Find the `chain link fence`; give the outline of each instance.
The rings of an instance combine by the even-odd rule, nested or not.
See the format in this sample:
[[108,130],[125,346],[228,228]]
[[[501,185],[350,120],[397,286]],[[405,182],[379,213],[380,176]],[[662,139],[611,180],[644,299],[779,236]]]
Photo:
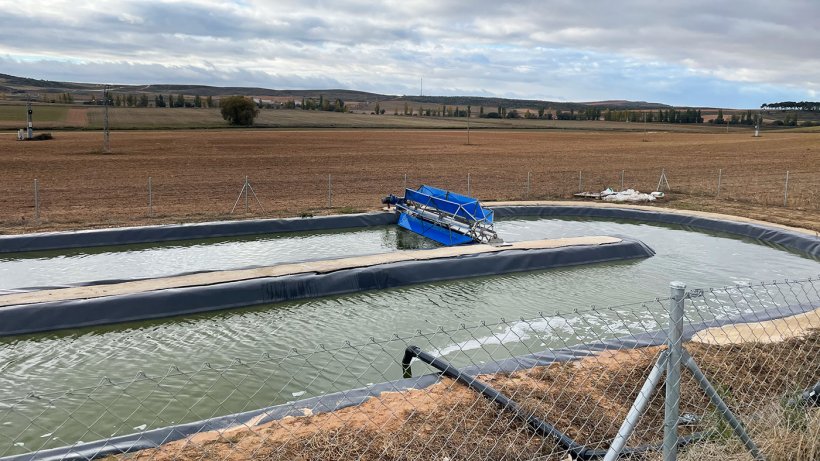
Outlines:
[[0,398],[0,459],[87,459],[107,455],[149,460],[180,459],[540,459],[615,459],[626,456],[660,460],[664,442],[681,459],[750,459],[753,455],[759,459],[820,459],[820,388],[820,278],[709,288],[672,289],[671,294],[644,302],[516,319],[465,322],[458,325],[364,341],[271,355],[237,358],[231,363],[170,367],[165,373],[101,378],[96,385],[55,391],[15,389],[16,396]]
[[[307,216],[331,213],[347,213],[373,209],[379,206],[381,198],[389,193],[401,194],[404,188],[428,184],[475,196],[484,201],[570,199],[575,193],[631,189],[647,192],[662,190],[670,201],[684,197],[816,211],[820,209],[820,175],[810,170],[749,170],[741,167],[706,170],[694,168],[680,169],[617,169],[553,170],[543,165],[530,169],[518,165],[504,170],[482,171],[386,171],[331,171],[296,177],[247,171],[251,193],[246,196],[245,175],[227,179],[223,174],[195,173],[169,176],[159,173],[136,184],[131,178],[112,190],[95,187],[93,182],[79,180],[75,183],[61,184],[44,179],[29,182],[15,181],[9,193],[0,197],[0,221],[16,225],[68,225],[79,220],[106,225],[133,223],[218,219],[245,216]],[[660,181],[663,173],[667,181]]]

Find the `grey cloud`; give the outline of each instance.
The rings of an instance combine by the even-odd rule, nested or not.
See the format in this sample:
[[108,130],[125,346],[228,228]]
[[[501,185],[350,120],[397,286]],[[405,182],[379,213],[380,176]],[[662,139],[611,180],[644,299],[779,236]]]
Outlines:
[[[74,8],[70,2],[55,6],[51,15],[27,15],[1,1],[8,14],[0,18],[0,52],[17,61],[39,56],[95,63],[87,68],[105,69],[124,82],[132,82],[151,68],[160,76],[204,79],[199,83],[244,84],[270,79],[265,85],[280,87],[325,82],[398,93],[412,90],[422,74],[430,91],[477,93],[482,90],[536,97],[540,94],[572,94],[585,84],[587,93],[614,97],[612,79],[618,79],[622,88],[649,88],[648,79],[659,78],[665,72],[691,72],[693,78],[779,86],[803,94],[820,91],[820,36],[808,24],[820,15],[820,3],[812,1],[749,1],[742,4],[699,0],[684,3],[651,1],[595,2],[522,0],[517,2],[477,0],[471,2],[414,0],[387,2],[325,0],[227,3],[206,1],[166,3],[153,1],[106,3],[95,9]],[[53,67],[80,77],[82,66]],[[116,72],[124,63],[139,72]],[[92,73],[79,80],[97,80]]]

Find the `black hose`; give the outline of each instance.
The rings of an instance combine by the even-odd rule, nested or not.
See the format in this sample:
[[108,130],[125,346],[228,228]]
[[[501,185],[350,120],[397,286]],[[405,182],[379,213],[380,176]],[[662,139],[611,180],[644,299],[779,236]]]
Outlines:
[[[510,411],[518,419],[529,425],[538,435],[551,437],[557,440],[558,444],[569,452],[573,459],[587,461],[603,458],[606,454],[607,450],[593,450],[580,444],[553,426],[541,420],[532,414],[527,412],[516,403],[490,386],[471,375],[461,371],[445,360],[423,351],[418,346],[408,346],[402,359],[403,378],[412,378],[411,363],[412,359],[416,358],[441,371],[443,375],[451,378],[478,392],[484,397],[500,406],[502,410]],[[662,449],[662,445],[645,445],[631,448],[625,448],[621,451],[620,456],[629,456]],[[677,445],[681,447],[708,437],[709,432],[700,432],[678,438]]]
[[573,440],[553,426],[526,412],[516,403],[500,393],[489,385],[480,381],[473,376],[462,372],[443,359],[435,357],[415,346],[408,346],[402,360],[402,365],[405,377],[409,377],[410,361],[415,357],[441,371],[443,375],[451,378],[477,391],[486,398],[500,406],[502,410],[510,411],[518,419],[526,423],[539,435],[552,437],[576,459],[586,460],[590,458],[585,456],[586,448]]

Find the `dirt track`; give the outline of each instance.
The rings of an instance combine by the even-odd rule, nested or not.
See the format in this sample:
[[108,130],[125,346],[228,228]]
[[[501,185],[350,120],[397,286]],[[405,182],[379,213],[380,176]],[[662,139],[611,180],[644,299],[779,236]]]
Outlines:
[[[483,200],[535,198],[568,198],[580,187],[588,191],[620,186],[620,171],[625,170],[624,185],[646,191],[656,188],[661,169],[665,167],[673,192],[667,205],[737,214],[820,230],[820,133],[769,133],[757,139],[745,133],[730,134],[561,131],[472,131],[469,146],[464,131],[361,130],[231,131],[175,131],[113,132],[111,137],[112,155],[101,155],[101,132],[58,132],[51,142],[16,142],[12,134],[0,135],[0,225],[5,233],[249,217],[336,213],[378,208],[383,194],[400,192],[407,173],[409,186],[427,183],[466,192],[467,172],[471,177],[471,192]],[[229,216],[247,174],[265,212],[250,198],[250,213],[245,213],[242,199],[237,214]],[[40,192],[41,225],[34,224],[33,180],[37,178]],[[782,208],[785,170],[790,170],[789,208]],[[152,176],[154,217],[148,217],[147,177]],[[721,200],[715,200],[718,171],[722,169]],[[332,183],[332,208],[328,208],[328,174]],[[527,191],[527,173],[532,173],[529,195]]]

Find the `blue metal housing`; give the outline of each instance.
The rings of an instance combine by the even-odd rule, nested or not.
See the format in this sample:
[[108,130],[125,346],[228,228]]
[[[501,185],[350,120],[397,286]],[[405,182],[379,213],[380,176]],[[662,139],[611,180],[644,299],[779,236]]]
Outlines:
[[457,245],[474,242],[488,243],[497,241],[498,237],[493,228],[494,214],[492,210],[482,208],[477,199],[422,184],[417,190],[407,189],[403,198],[388,196],[383,202],[396,205],[396,209],[400,214],[397,225],[447,246]]

